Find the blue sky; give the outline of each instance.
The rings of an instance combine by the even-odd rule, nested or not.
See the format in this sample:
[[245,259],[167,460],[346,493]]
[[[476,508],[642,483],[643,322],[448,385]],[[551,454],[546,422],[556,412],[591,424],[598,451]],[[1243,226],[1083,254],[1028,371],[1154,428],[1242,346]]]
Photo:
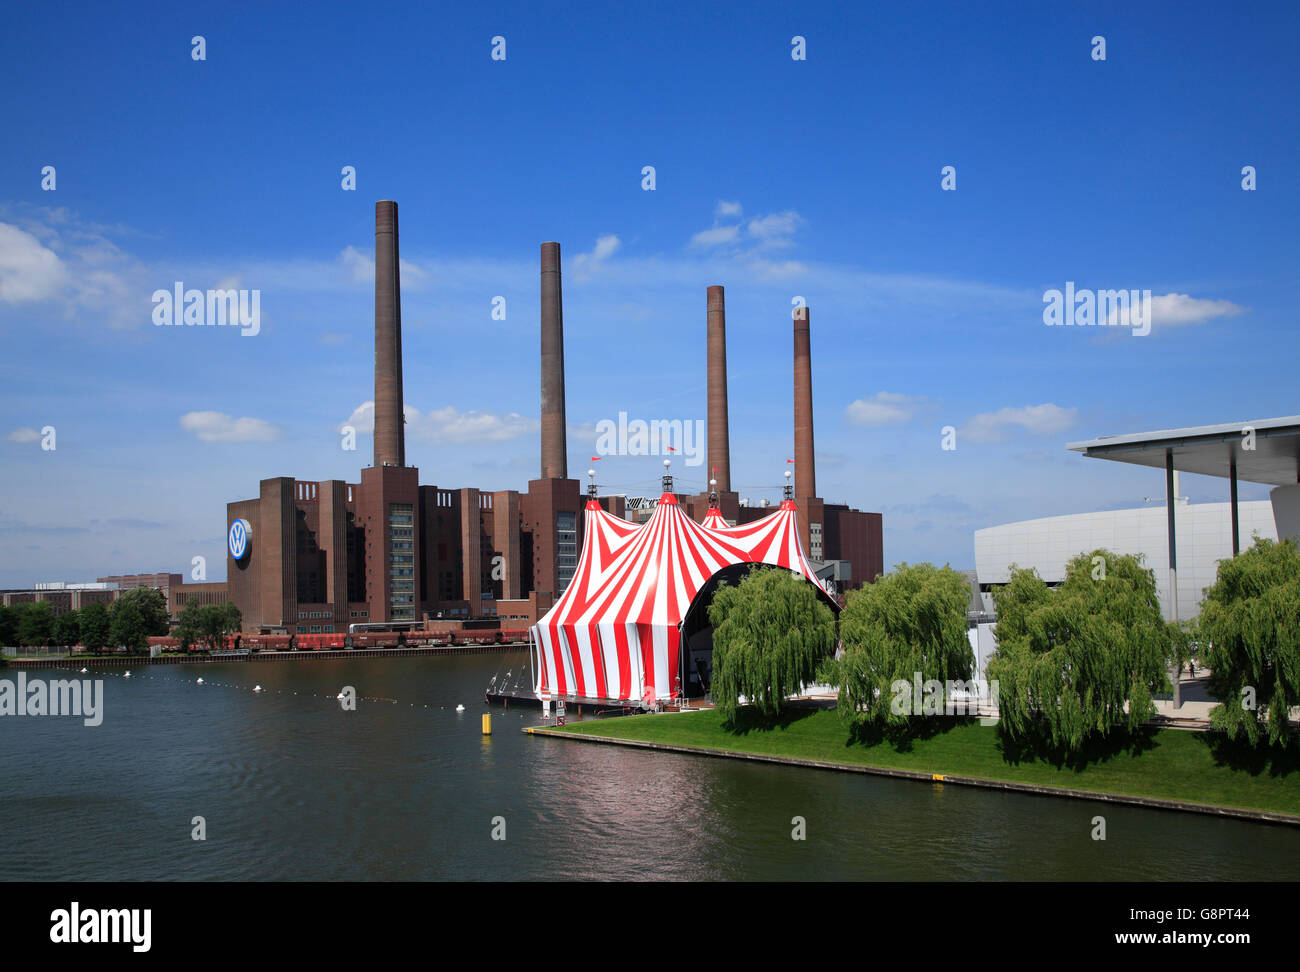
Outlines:
[[[222,4],[12,8],[1,41],[4,137],[0,168],[0,587],[126,571],[186,570],[196,554],[222,579],[226,501],[252,496],[265,476],[357,479],[372,442],[344,452],[337,427],[372,397],[374,200],[400,203],[408,457],[427,485],[523,489],[538,470],[538,243],[563,243],[570,470],[584,471],[602,418],[703,419],[705,287],[727,286],[733,481],[744,496],[775,497],[792,447],[791,298],[811,305],[819,493],[884,515],[886,563],[926,560],[973,567],[972,530],[1016,519],[1139,505],[1164,486],[1158,472],[1081,459],[1065,443],[1107,434],[1294,414],[1299,9],[1294,4],[790,5],[421,5],[376,7],[322,3],[304,7]],[[261,290],[262,332],[153,326],[151,294],[176,282]],[[1080,288],[1152,290],[1152,331],[1044,326],[1043,293],[1068,281]],[[609,457],[599,478],[612,492],[655,493],[658,457]],[[1226,482],[1184,477],[1193,502],[1226,499]],[[704,469],[677,465],[682,487],[702,488]],[[53,452],[31,438],[47,425],[57,430]],[[357,191],[340,189],[342,166],[356,166]],[[56,166],[56,190],[40,189],[44,165]],[[1242,191],[1244,165],[1256,167],[1258,189]],[[806,37],[807,60],[791,59],[793,36]],[[945,165],[956,167],[957,190],[940,189]],[[191,59],[192,36],[205,37],[206,61]],[[642,190],[642,166],[656,167],[656,190]],[[491,319],[492,297],[506,297],[506,320]],[[946,425],[957,428],[957,449],[939,448]],[[1092,60],[1093,36],[1106,37],[1106,60]],[[490,58],[495,35],[506,37],[506,60]],[[1266,498],[1265,487],[1243,485],[1243,499]]]

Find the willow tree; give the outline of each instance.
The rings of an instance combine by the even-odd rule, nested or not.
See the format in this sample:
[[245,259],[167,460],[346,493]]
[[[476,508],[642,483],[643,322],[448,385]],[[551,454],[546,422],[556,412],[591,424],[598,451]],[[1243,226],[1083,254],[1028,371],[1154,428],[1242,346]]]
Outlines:
[[[971,587],[961,574],[945,565],[942,569],[928,563],[910,565],[903,563],[873,583],[850,593],[839,623],[843,653],[837,661],[824,666],[825,677],[839,684],[839,710],[843,716],[870,723],[902,724],[922,712],[913,712],[911,685],[935,680],[941,683],[970,679],[973,656],[967,632],[967,612]],[[909,687],[906,706],[895,705],[895,682],[906,682]]]
[[801,577],[781,568],[756,568],[734,586],[720,585],[707,611],[713,628],[713,670],[710,695],[728,723],[733,722],[743,696],[764,715],[779,715],[783,701],[814,680],[819,663],[835,649],[835,619],[831,608],[819,598],[814,586]]
[[998,617],[994,633],[999,647],[988,665],[990,678],[996,680],[1002,730],[1015,739],[1034,736],[1045,724],[1053,746],[1079,751],[1089,737],[1106,735],[1120,725],[1131,731],[1156,714],[1152,695],[1169,687],[1167,673],[1172,660],[1179,656],[1182,634],[1177,625],[1164,621],[1157,595],[1154,575],[1137,557],[1100,550],[1078,555],[1067,563],[1064,583],[1052,591],[1034,571],[1012,568],[1010,582],[994,594]]
[[1211,711],[1212,726],[1225,730],[1233,740],[1243,738],[1252,745],[1263,739],[1286,746],[1291,743],[1289,710],[1300,704],[1300,550],[1292,539],[1278,542],[1258,538],[1253,547],[1236,557],[1220,563],[1215,584],[1207,589],[1200,616],[1200,637],[1209,644],[1200,657],[1211,673],[1207,687],[1223,703]]

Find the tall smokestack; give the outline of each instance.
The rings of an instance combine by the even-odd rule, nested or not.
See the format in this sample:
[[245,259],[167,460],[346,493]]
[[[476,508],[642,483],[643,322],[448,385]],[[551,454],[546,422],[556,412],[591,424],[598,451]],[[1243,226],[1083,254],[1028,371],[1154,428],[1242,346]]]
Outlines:
[[378,467],[387,465],[404,466],[404,432],[398,231],[397,202],[384,200],[376,203],[375,230],[375,346],[374,369],[375,390],[374,441],[374,465]]
[[816,496],[810,345],[810,314],[808,306],[794,308],[794,379],[795,499],[800,508],[800,519],[807,544],[807,499]]
[[562,300],[560,246],[557,242],[543,242],[541,246],[541,479],[567,479],[567,464]]
[[730,492],[729,438],[724,287],[718,285],[707,287],[707,423],[709,478],[716,479],[718,492]]

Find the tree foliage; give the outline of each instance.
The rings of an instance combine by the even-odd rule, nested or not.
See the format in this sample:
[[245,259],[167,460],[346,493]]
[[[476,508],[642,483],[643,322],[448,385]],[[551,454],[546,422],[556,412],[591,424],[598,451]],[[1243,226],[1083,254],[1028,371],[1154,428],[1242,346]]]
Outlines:
[[871,584],[850,593],[839,623],[843,652],[840,658],[823,666],[823,675],[839,685],[839,710],[844,716],[871,723],[906,724],[910,714],[896,712],[891,705],[893,682],[903,680],[911,684],[918,673],[922,682],[933,679],[943,682],[970,679],[973,658],[967,632],[967,608],[971,590],[964,576],[945,565],[942,569],[928,563],[910,565],[903,563]]
[[80,619],[79,612],[75,610],[70,610],[56,617],[53,627],[53,643],[61,647],[70,647],[76,645],[80,639]]
[[709,607],[709,619],[713,627],[713,668],[711,694],[726,722],[733,723],[742,695],[765,716],[779,715],[783,700],[814,680],[820,661],[835,649],[835,619],[831,608],[820,599],[811,583],[785,569],[757,568],[735,585],[720,585]]
[[142,652],[147,646],[150,628],[137,598],[118,597],[109,610],[109,638],[114,645],[123,646],[130,652]]
[[218,650],[224,647],[226,635],[236,633],[240,630],[242,623],[241,613],[230,600],[220,605],[206,605],[198,609],[196,617],[199,632],[202,639],[208,646],[210,650]]
[[0,605],[0,646],[10,647],[18,645],[18,629],[20,614],[17,606],[7,607]]
[[1202,652],[1202,660],[1211,670],[1208,686],[1212,694],[1223,702],[1210,713],[1213,726],[1225,730],[1233,740],[1243,738],[1254,746],[1262,739],[1285,746],[1291,743],[1289,710],[1300,704],[1300,550],[1292,539],[1279,542],[1256,538],[1255,545],[1237,557],[1220,562],[1215,584],[1207,589],[1201,611],[1199,637],[1209,645]]
[[1131,731],[1156,714],[1152,694],[1167,689],[1170,661],[1179,656],[1183,635],[1179,626],[1163,620],[1153,573],[1135,555],[1120,556],[1101,549],[1078,555],[1067,563],[1065,581],[1053,591],[1032,571],[1012,567],[1010,582],[994,594],[998,617],[994,633],[999,647],[989,664],[989,677],[997,680],[1001,727],[1012,739],[1034,736],[1045,722],[1053,746],[1079,752],[1090,735],[1104,736],[1119,725]]
[[106,605],[101,602],[92,602],[80,610],[80,636],[83,647],[89,651],[101,651],[107,644],[111,634],[110,613]]
[[114,603],[115,607],[124,603],[130,603],[137,609],[147,637],[168,635],[169,626],[169,613],[165,597],[162,592],[154,588],[141,586],[122,592]]
[[179,614],[178,624],[171,634],[177,639],[181,651],[188,652],[193,645],[201,640],[203,636],[201,609],[195,597],[190,597],[184,607]]
[[52,644],[55,618],[52,605],[48,602],[42,601],[23,605],[20,616],[18,630],[18,639],[20,644],[26,646],[43,646]]

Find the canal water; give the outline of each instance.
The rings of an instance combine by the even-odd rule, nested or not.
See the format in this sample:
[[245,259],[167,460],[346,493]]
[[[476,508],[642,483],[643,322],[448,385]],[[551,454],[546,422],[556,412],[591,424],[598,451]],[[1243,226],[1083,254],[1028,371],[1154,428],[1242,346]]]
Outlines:
[[[492,708],[494,734],[481,736],[482,690],[495,673],[528,665],[525,653],[160,666],[94,671],[84,677],[105,679],[103,725],[87,728],[79,718],[0,717],[0,880],[531,880],[564,879],[817,880],[1300,880],[1300,829],[1161,811],[529,737],[520,729],[541,723],[540,710]],[[350,684],[361,698],[355,711],[344,712],[334,697]],[[806,820],[806,841],[791,840],[792,817]],[[1106,817],[1106,841],[1090,839],[1096,815]],[[70,678],[69,670],[32,670],[28,678]],[[204,817],[206,840],[193,841],[194,817]]]

